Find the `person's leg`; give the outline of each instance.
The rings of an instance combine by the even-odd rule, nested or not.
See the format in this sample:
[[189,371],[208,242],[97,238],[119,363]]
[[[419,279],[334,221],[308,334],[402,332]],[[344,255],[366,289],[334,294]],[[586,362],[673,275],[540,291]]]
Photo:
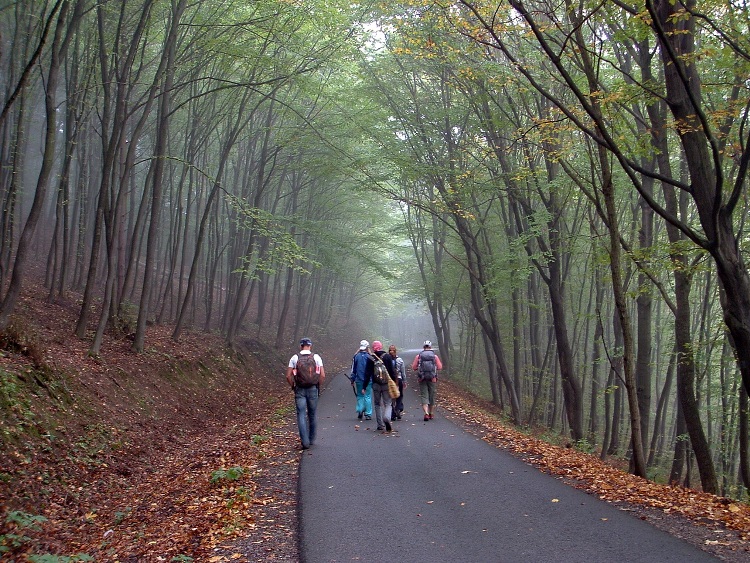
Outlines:
[[399,392],[400,392],[399,396],[396,400],[396,411],[395,413],[398,419],[401,419],[401,415],[404,409],[403,404],[403,399],[404,391],[403,380],[399,379],[398,382]]
[[384,414],[383,401],[382,386],[379,384],[373,384],[372,390],[373,394],[374,404],[374,408],[378,430],[382,430],[385,429],[383,414]]
[[313,386],[307,390],[307,412],[309,424],[309,443],[311,446],[314,444],[316,437],[317,422],[316,417],[317,404],[319,395],[319,391],[317,387]]
[[303,448],[306,449],[310,447],[309,435],[309,431],[307,417],[307,397],[305,392],[306,390],[299,387],[295,389],[295,398],[297,421],[300,439]]
[[429,416],[431,420],[434,415],[434,411],[436,400],[436,391],[437,381],[431,381],[428,383],[429,393]]
[[429,420],[429,389],[427,381],[419,381],[420,391],[420,397],[422,408],[424,412],[424,420]]
[[368,421],[371,419],[373,412],[372,400],[373,392],[372,387],[372,383],[370,383],[367,388],[365,394],[364,400],[365,410],[365,415]]
[[363,415],[366,414],[366,394],[362,394],[363,386],[364,381],[356,381],[355,387],[357,398],[356,403],[356,407],[358,418],[362,418]]
[[384,410],[383,414],[385,426],[387,431],[391,432],[391,425],[390,423],[392,419],[392,401],[389,394],[387,385],[383,385],[382,395],[383,399],[382,398],[383,410]]

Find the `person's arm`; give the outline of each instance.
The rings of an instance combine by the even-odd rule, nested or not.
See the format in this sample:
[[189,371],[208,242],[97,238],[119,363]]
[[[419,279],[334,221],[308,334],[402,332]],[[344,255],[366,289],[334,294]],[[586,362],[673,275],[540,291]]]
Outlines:
[[396,371],[395,360],[387,352],[384,356],[384,363],[390,377],[395,380],[397,377]]
[[286,374],[286,379],[291,388],[293,389],[295,388],[294,375],[294,369],[291,365],[287,367]]
[[417,371],[418,367],[419,355],[416,355],[412,364],[411,368],[413,371]]
[[322,358],[318,355],[317,355],[316,360],[317,366],[318,364],[320,368],[319,375],[319,386],[322,386],[324,382],[325,378],[325,370],[322,362]]
[[366,361],[365,372],[365,376],[363,388],[363,395],[367,391],[365,391],[370,382],[373,377],[374,371],[374,363],[371,357],[368,357]]
[[439,369],[443,369],[443,366],[441,361],[438,355],[436,353],[435,355],[436,365],[436,369],[441,370]]
[[402,378],[404,389],[407,385],[407,380],[405,363],[402,358],[398,358],[397,361],[397,365],[399,369],[399,376]]

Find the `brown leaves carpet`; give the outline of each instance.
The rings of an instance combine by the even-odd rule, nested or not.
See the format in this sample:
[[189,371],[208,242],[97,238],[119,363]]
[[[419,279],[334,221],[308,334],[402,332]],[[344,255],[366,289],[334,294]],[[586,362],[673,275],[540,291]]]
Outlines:
[[[0,353],[0,368],[45,397],[45,401],[18,404],[0,428],[8,439],[0,454],[0,501],[1,507],[0,546],[10,547],[3,560],[26,561],[29,554],[88,555],[99,561],[127,562],[186,561],[231,562],[298,561],[296,499],[299,452],[291,397],[282,377],[287,354],[278,354],[258,341],[244,341],[228,351],[217,336],[191,332],[175,343],[168,327],[150,326],[145,354],[133,354],[128,339],[108,339],[99,358],[87,357],[88,342],[69,335],[77,307],[67,303],[46,304],[38,293],[25,296],[20,315],[24,319],[37,319],[31,342],[7,344]],[[495,406],[475,398],[447,382],[440,383],[439,411],[466,429],[544,471],[621,508],[728,561],[750,561],[750,506],[691,490],[655,484],[632,476],[575,449],[555,446],[503,424]],[[5,520],[12,509],[46,517],[46,521],[25,529]],[[35,444],[13,439],[31,426],[40,437]],[[339,372],[349,358],[335,358],[329,353],[329,375]],[[316,348],[325,352],[339,347],[334,337]],[[21,545],[11,546],[8,537],[26,536]],[[67,373],[62,381],[48,374]]]

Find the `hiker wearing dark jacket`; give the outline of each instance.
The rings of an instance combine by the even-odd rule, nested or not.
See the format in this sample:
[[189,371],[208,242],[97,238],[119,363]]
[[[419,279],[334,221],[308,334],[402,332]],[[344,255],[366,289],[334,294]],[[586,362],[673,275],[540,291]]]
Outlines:
[[[371,420],[372,412],[372,388],[369,382],[372,377],[373,365],[369,349],[369,342],[363,339],[360,343],[359,350],[353,358],[352,365],[349,377],[356,397],[356,403],[357,419]],[[367,384],[365,381],[369,373],[369,378]]]
[[[375,380],[375,368],[372,372],[366,376],[365,383],[367,384],[372,377],[372,391],[378,431],[382,431],[391,432],[392,428],[391,423],[391,399],[388,390],[387,381],[381,383]],[[374,354],[381,359],[390,377],[395,380],[396,378],[394,364],[392,357],[383,350],[383,344],[379,341],[374,341],[372,346]]]
[[399,391],[399,396],[391,401],[392,412],[391,420],[401,420],[404,408],[403,405],[403,396],[404,390],[407,386],[407,382],[405,364],[402,358],[397,353],[396,345],[390,345],[388,352],[394,363],[394,370],[396,374],[396,381]]
[[431,343],[429,340],[424,342],[423,349],[415,358],[412,364],[412,370],[417,372],[420,389],[421,402],[424,413],[424,421],[432,420],[434,415],[434,410],[436,401],[437,373],[443,367],[440,359],[431,348]]

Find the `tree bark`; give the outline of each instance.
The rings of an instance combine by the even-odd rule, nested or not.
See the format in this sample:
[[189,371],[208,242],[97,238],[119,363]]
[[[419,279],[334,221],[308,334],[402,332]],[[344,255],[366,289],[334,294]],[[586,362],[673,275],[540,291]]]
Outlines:
[[31,246],[46,198],[54,164],[57,133],[56,108],[56,96],[60,73],[61,63],[66,45],[63,33],[70,4],[68,0],[61,2],[52,44],[45,96],[45,109],[46,121],[43,158],[31,209],[20,236],[8,290],[0,306],[0,330],[7,328],[10,322],[10,316],[14,312],[22,286]]
[[171,25],[164,49],[164,54],[166,59],[164,80],[157,123],[157,139],[155,144],[152,182],[151,218],[146,246],[146,260],[144,266],[144,275],[135,336],[132,348],[137,352],[143,352],[145,341],[145,331],[152,289],[153,270],[155,265],[156,255],[156,245],[159,234],[162,209],[163,175],[169,131],[170,98],[174,79],[176,40],[181,18],[186,6],[187,0],[173,1]]

